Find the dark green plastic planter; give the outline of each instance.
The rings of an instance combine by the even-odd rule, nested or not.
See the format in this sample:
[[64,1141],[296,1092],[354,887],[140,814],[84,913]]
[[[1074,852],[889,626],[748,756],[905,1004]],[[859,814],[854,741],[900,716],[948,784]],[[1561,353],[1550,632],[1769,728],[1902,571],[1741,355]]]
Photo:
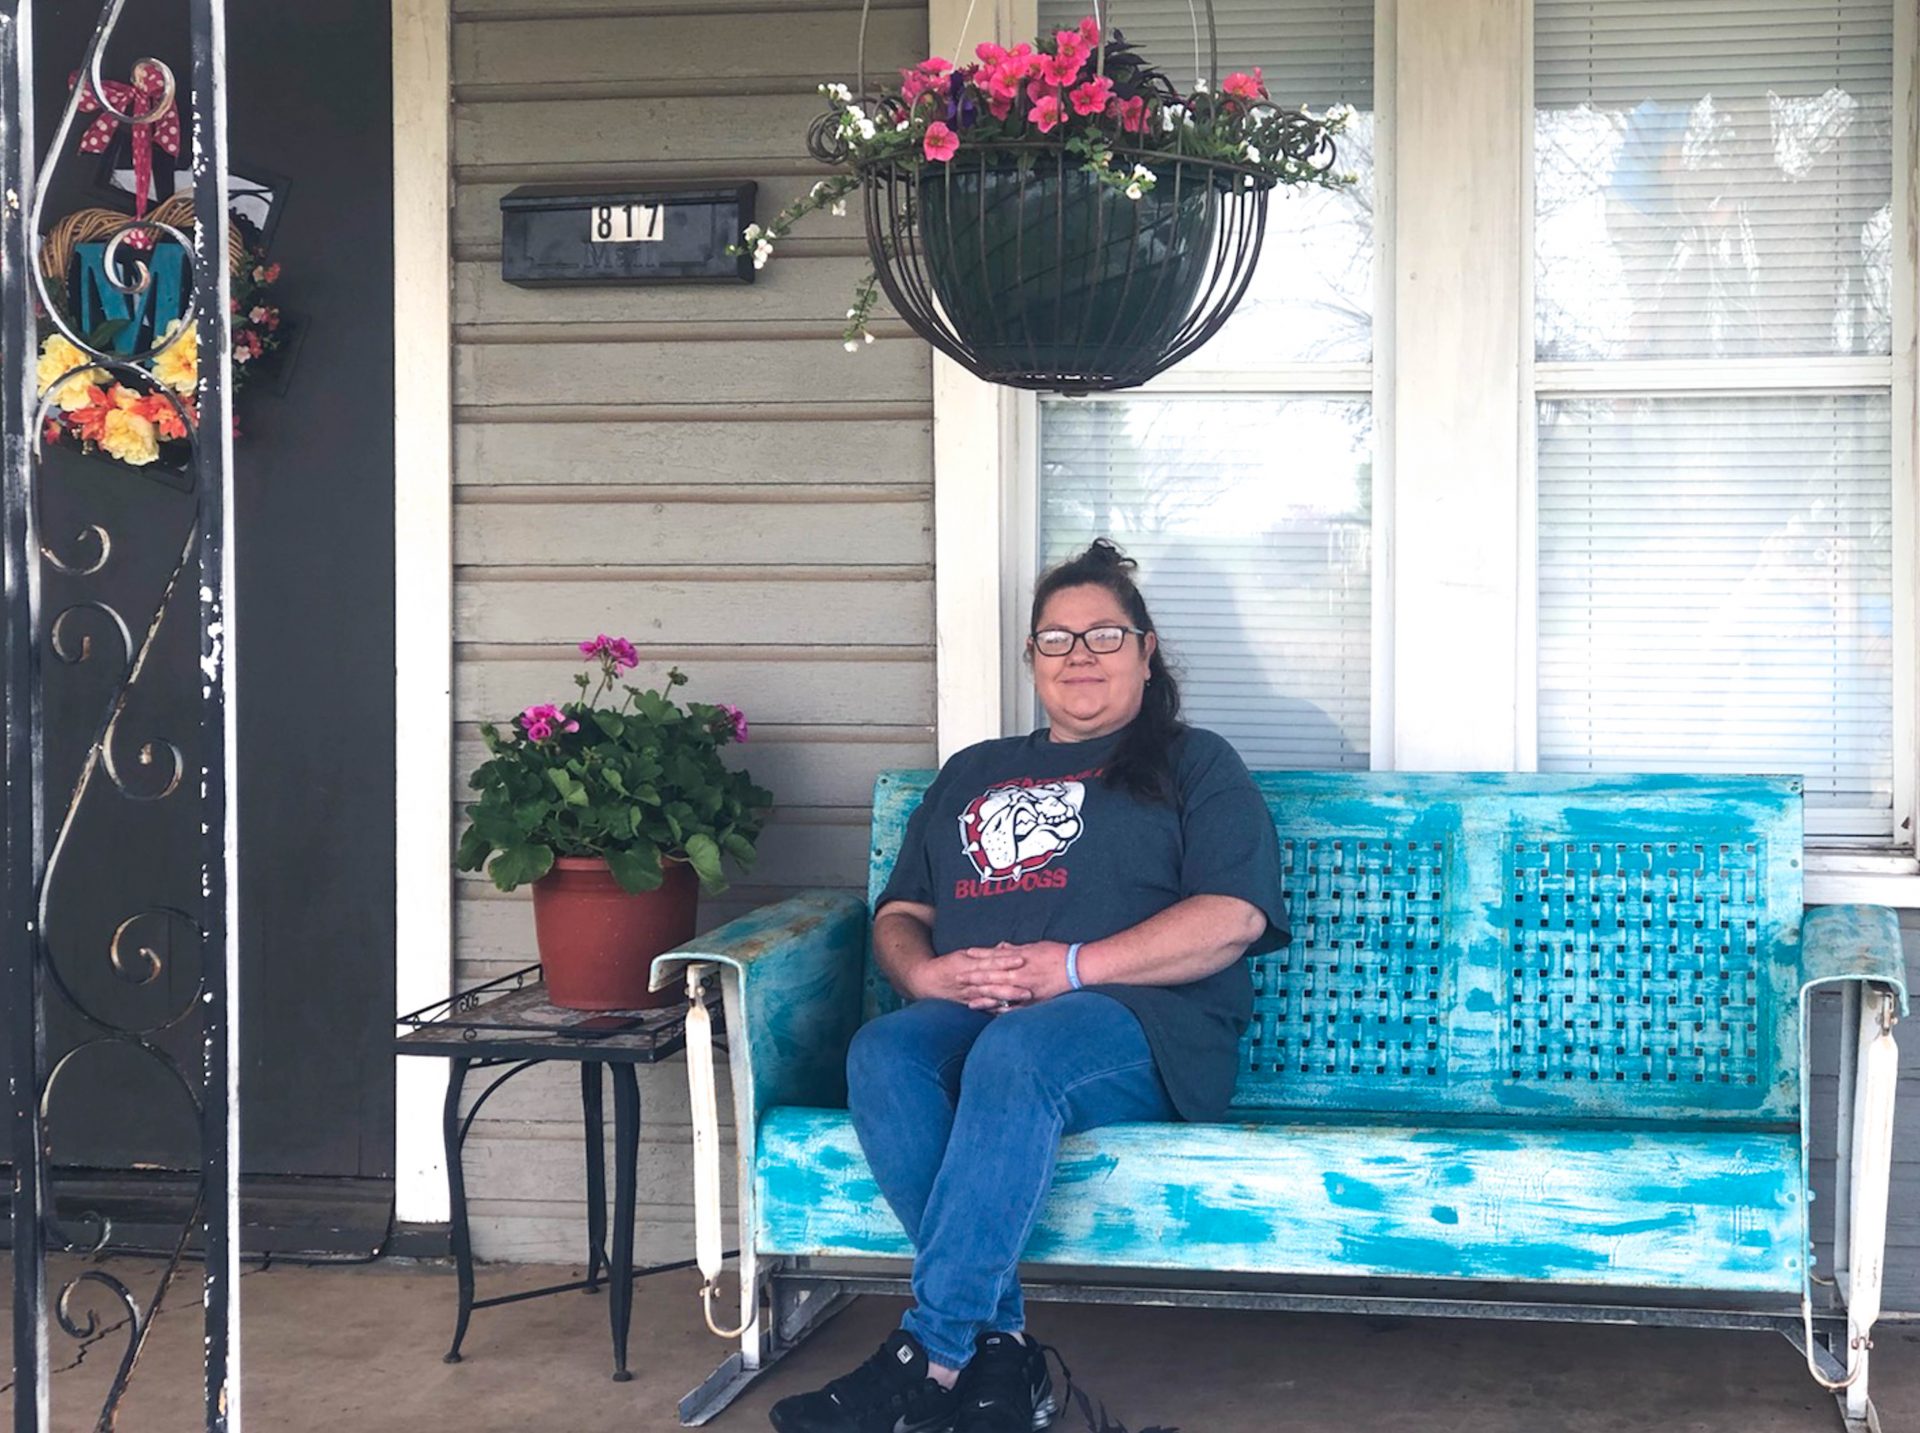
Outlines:
[[1159,182],[1137,200],[1087,174],[1076,157],[1043,155],[1028,167],[961,156],[946,165],[928,166],[919,175],[919,239],[927,280],[956,337],[974,354],[983,376],[1024,386],[1111,388],[1112,376],[1141,366],[1143,356],[1168,351],[1187,326],[1212,261],[1219,207],[1207,171],[1170,162],[1158,169]]

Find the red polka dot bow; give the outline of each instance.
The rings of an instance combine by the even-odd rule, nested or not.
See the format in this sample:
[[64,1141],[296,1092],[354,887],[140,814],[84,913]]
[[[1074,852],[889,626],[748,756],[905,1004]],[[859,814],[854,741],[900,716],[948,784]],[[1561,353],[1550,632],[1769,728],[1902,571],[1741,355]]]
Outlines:
[[[174,158],[180,154],[181,136],[179,112],[170,96],[167,78],[159,64],[143,60],[135,64],[130,83],[106,80],[104,88],[109,111],[90,82],[82,87],[78,112],[97,116],[84,132],[79,147],[81,153],[99,154],[107,152],[121,121],[114,113],[152,117],[132,126],[131,142],[135,187],[135,216],[144,217],[152,188],[153,148],[156,144]],[[149,248],[153,236],[137,232],[129,236],[129,244]],[[81,82],[77,71],[70,79],[70,86]]]

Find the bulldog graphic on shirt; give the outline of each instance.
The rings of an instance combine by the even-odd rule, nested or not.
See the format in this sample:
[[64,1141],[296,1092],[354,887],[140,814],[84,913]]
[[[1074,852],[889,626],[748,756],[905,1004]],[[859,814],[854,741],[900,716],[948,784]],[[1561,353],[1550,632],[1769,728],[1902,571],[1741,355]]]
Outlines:
[[1013,784],[991,788],[969,805],[959,817],[963,847],[974,868],[984,880],[1015,880],[1044,866],[1069,848],[1083,831],[1084,782],[1068,780],[1031,784]]

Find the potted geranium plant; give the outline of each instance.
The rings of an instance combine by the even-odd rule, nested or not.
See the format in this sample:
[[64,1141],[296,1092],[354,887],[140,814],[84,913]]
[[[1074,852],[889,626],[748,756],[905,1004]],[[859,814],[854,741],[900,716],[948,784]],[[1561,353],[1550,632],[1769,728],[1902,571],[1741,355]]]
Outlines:
[[748,225],[738,248],[763,267],[798,221],[863,189],[874,274],[857,288],[842,339],[851,351],[872,340],[867,323],[882,288],[914,329],[986,378],[1032,387],[1083,373],[1087,387],[1129,386],[1202,343],[1233,309],[1257,260],[1266,193],[1276,186],[1349,183],[1334,167],[1334,137],[1349,116],[1343,105],[1318,115],[1274,103],[1257,68],[1184,93],[1124,40],[1089,16],[1077,26],[1010,48],[983,42],[967,64],[934,56],[900,72],[900,82],[862,95],[837,82],[819,86],[833,108],[815,123],[808,143],[818,159],[844,166],[765,225]]
[[[532,883],[537,943],[552,1004],[575,1009],[626,1010],[670,1003],[674,995],[647,991],[650,958],[692,938],[698,891],[715,894],[726,889],[725,859],[749,869],[771,795],[720,759],[723,746],[748,739],[748,722],[737,706],[675,701],[671,693],[688,680],[676,667],[662,690],[645,690],[621,680],[639,661],[631,641],[602,635],[579,645],[599,673],[576,675],[579,700],[527,707],[505,733],[489,723],[481,728],[490,756],[469,778],[480,798],[465,809],[472,822],[459,842],[459,869],[485,870],[503,892]],[[618,688],[620,700],[603,704]]]

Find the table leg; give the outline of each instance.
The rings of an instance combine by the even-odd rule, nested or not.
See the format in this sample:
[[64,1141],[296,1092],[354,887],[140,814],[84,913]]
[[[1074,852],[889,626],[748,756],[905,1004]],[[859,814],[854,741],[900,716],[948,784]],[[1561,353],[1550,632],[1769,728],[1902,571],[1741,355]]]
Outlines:
[[598,1292],[600,1275],[606,1264],[606,1199],[602,1062],[582,1060],[580,1064],[586,1164],[587,1214],[589,1249],[586,1293]]
[[450,1061],[448,1086],[443,1107],[443,1136],[448,1183],[452,1249],[456,1263],[458,1292],[458,1312],[455,1332],[444,1362],[451,1364],[461,1362],[460,1347],[468,1327],[473,1309],[475,1290],[472,1250],[462,1163],[462,1137],[460,1111],[460,1099],[471,1060],[465,1057],[452,1057]]
[[628,1062],[610,1062],[607,1067],[612,1079],[615,1111],[615,1194],[609,1305],[615,1363],[614,1382],[627,1382],[633,1377],[627,1366],[627,1349],[633,1292],[633,1246],[636,1209],[637,1150],[641,1113],[635,1066]]

